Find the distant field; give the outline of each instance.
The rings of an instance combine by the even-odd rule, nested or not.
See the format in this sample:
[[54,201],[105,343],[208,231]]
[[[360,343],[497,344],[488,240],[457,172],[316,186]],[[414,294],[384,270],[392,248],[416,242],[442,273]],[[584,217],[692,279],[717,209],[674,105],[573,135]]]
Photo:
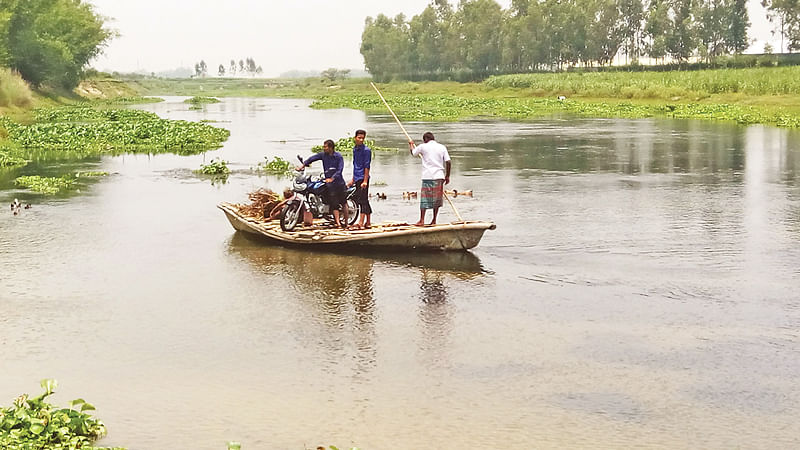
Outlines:
[[702,70],[698,71],[569,73],[549,74],[525,74],[494,76],[483,82],[490,88],[510,88],[531,90],[535,94],[542,95],[553,94],[636,99],[671,99],[675,97],[704,97],[716,94],[739,93],[749,95],[800,95],[800,66],[788,67]]

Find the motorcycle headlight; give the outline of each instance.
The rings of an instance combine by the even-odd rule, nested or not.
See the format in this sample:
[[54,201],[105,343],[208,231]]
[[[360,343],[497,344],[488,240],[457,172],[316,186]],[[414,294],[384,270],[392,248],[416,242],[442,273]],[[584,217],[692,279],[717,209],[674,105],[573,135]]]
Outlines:
[[297,191],[304,191],[307,187],[306,183],[298,182],[296,181],[294,184],[294,190]]

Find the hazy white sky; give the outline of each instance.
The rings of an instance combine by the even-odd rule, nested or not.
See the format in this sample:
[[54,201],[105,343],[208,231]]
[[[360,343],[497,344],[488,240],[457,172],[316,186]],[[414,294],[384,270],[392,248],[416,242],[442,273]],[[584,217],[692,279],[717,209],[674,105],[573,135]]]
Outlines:
[[[215,74],[220,63],[228,67],[231,59],[239,60],[251,57],[263,68],[265,76],[276,76],[289,70],[323,70],[329,67],[363,69],[363,61],[359,49],[365,18],[383,13],[392,16],[402,12],[409,18],[419,13],[429,4],[431,0],[302,0],[286,1],[264,0],[89,0],[100,14],[109,18],[108,26],[120,32],[120,36],[112,40],[103,54],[92,65],[101,70],[132,71],[141,70],[157,72],[182,67],[191,67],[202,59],[208,64],[210,74]],[[771,25],[767,23],[758,0],[749,0],[750,18],[753,25],[749,34],[758,41],[751,47],[751,52],[762,52],[765,41],[770,40],[778,52],[779,40],[770,35]],[[510,0],[499,0],[499,4],[505,9],[510,5]]]

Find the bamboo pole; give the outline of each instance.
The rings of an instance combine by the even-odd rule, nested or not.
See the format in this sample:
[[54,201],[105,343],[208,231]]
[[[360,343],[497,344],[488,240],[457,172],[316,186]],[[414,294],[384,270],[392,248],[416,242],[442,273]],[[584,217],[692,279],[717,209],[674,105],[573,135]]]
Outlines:
[[[407,138],[410,144],[413,140],[408,133],[379,90],[376,85],[371,81],[370,84],[378,94],[382,101],[389,111]],[[456,215],[460,222],[464,222],[457,209],[443,188],[442,192],[444,197],[448,202]]]

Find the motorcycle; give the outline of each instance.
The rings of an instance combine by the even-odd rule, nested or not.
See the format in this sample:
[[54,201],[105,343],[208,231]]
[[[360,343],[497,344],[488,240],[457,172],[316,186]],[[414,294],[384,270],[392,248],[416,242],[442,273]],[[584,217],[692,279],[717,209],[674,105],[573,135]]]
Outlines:
[[[294,193],[280,213],[280,225],[282,230],[288,232],[293,230],[301,220],[305,211],[309,211],[314,218],[322,218],[329,224],[334,224],[335,220],[332,211],[327,203],[328,187],[324,180],[324,174],[316,175],[308,174],[305,169],[298,171],[292,189]],[[345,190],[345,201],[347,205],[348,213],[347,225],[355,224],[361,212],[361,208],[355,201],[354,195],[356,190],[354,185]],[[340,218],[344,218],[341,206],[339,207]],[[302,157],[298,156],[299,161],[303,162]]]

